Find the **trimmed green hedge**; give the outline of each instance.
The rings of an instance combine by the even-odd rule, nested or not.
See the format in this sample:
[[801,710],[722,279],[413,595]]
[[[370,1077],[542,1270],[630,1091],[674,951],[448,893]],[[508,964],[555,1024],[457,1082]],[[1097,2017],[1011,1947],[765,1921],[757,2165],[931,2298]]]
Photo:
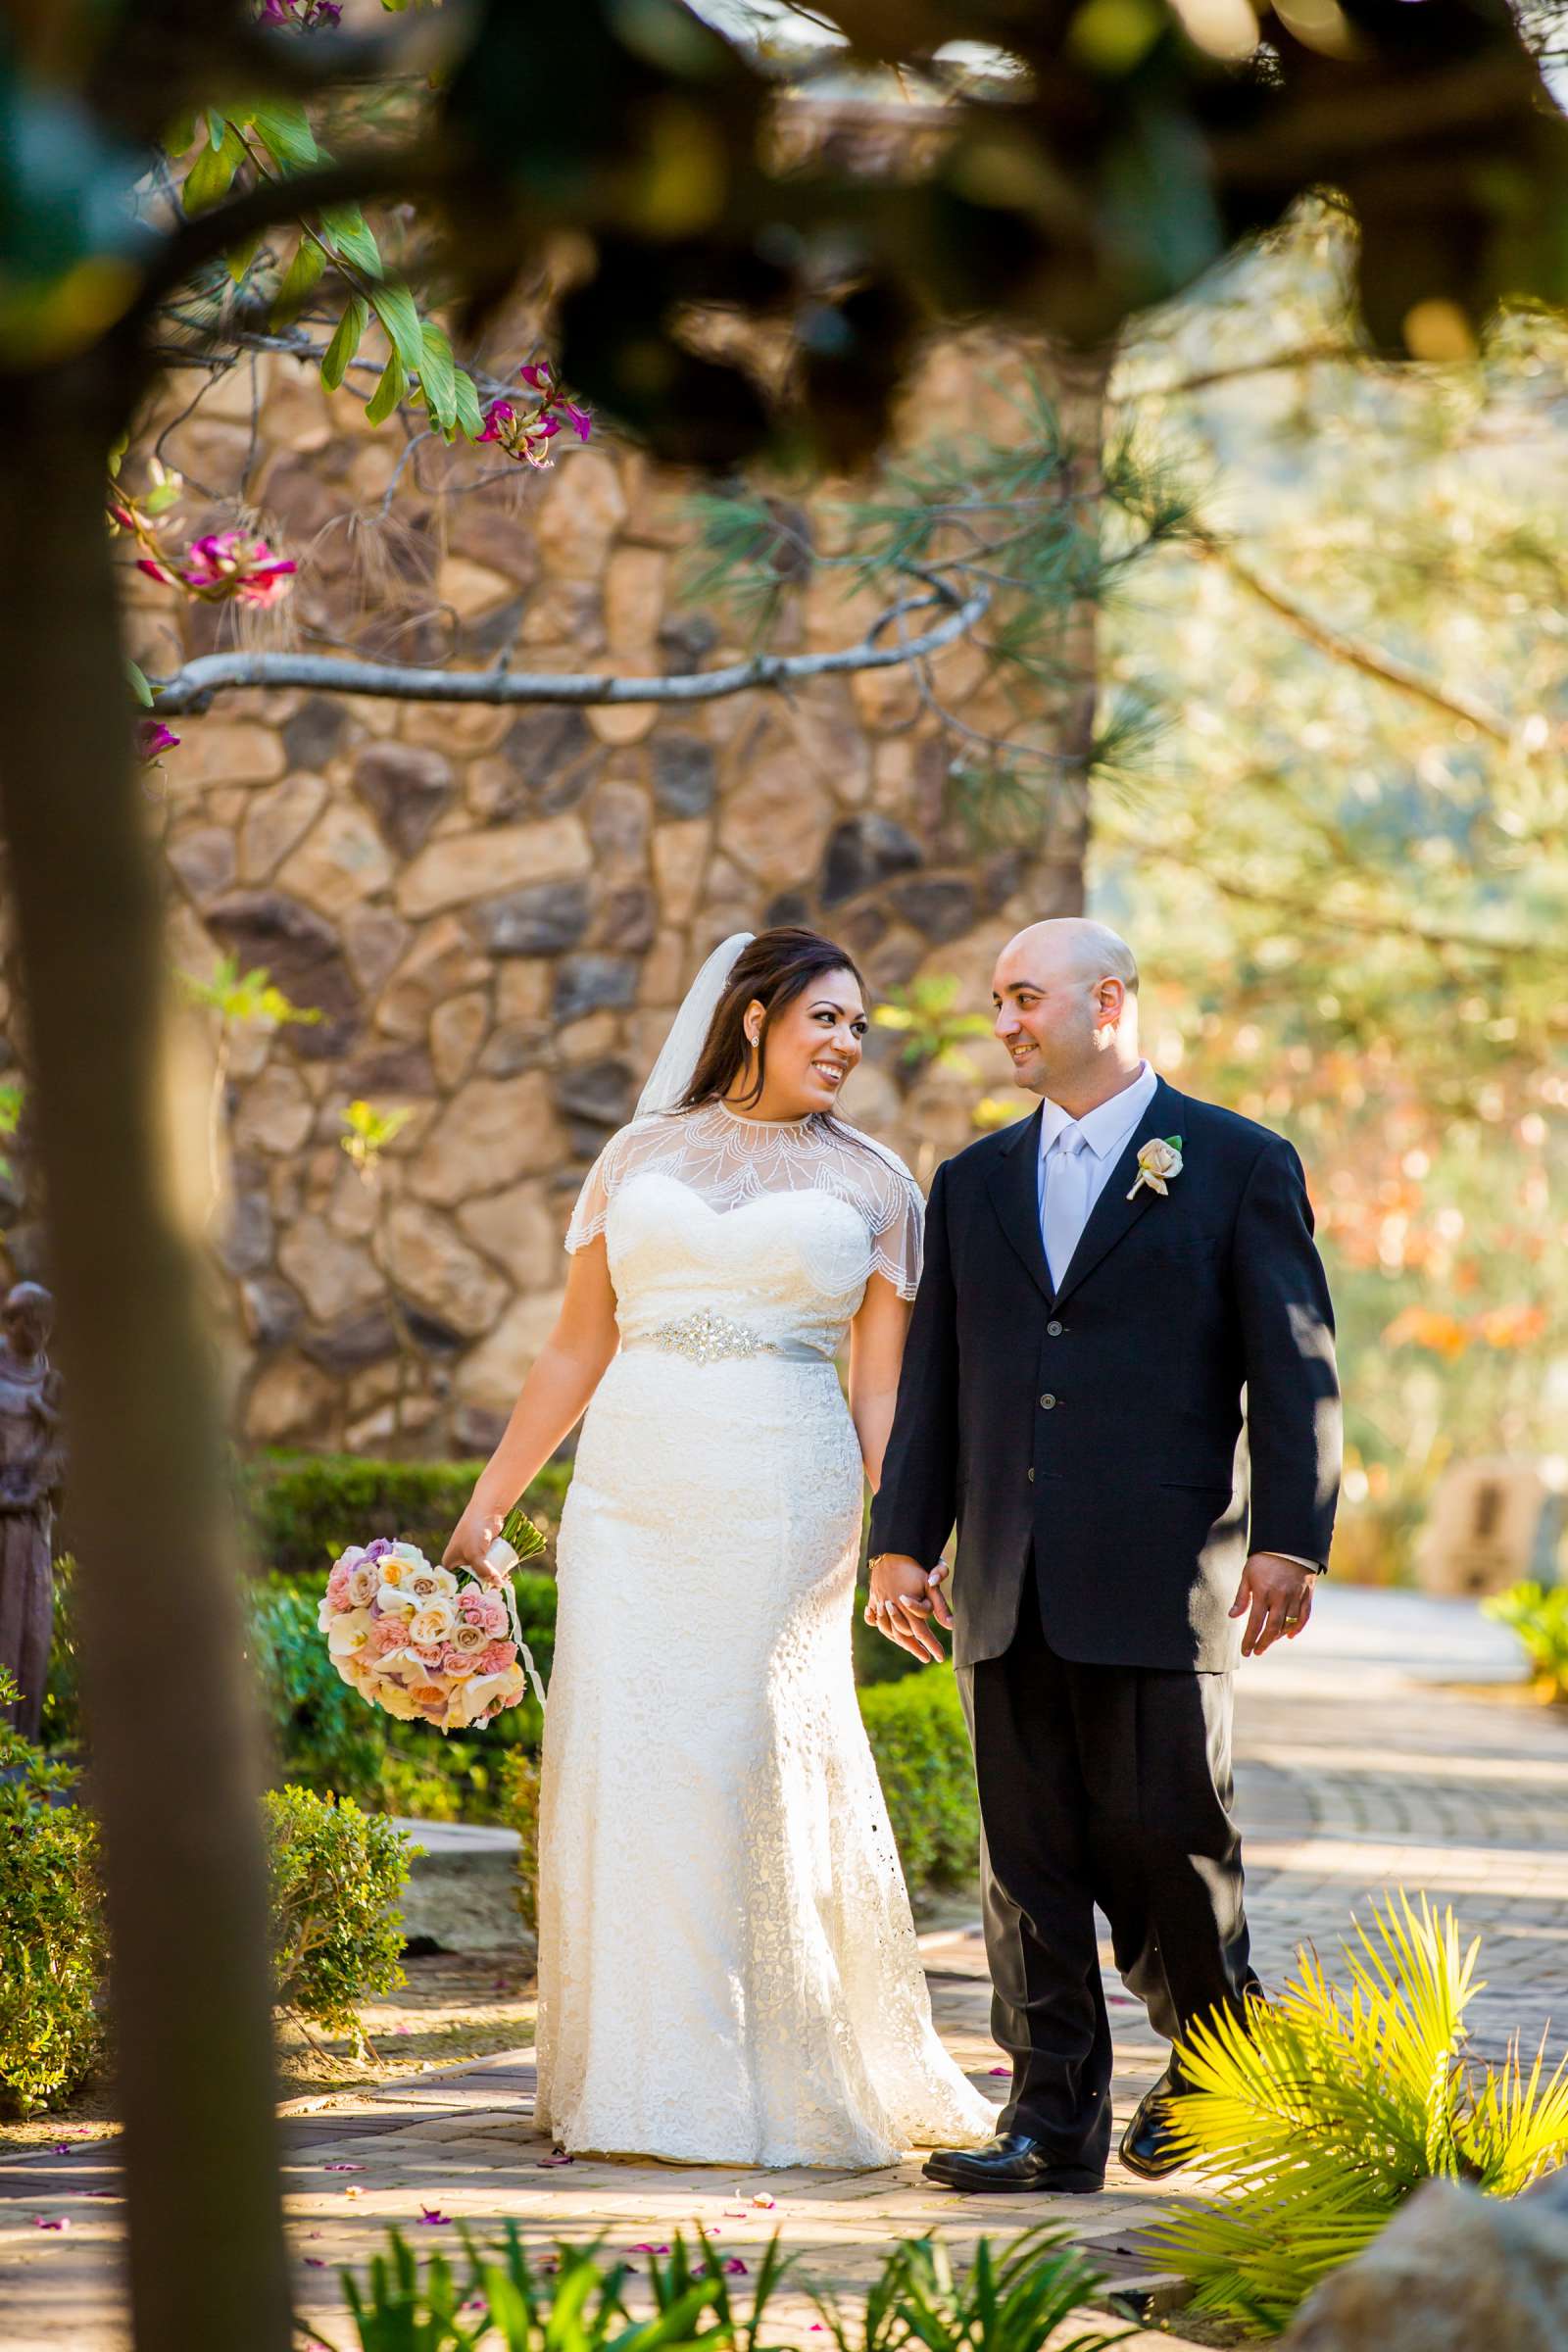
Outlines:
[[928,1666],[909,1676],[861,1690],[860,1707],[907,1882],[911,1885],[972,1877],[978,1867],[979,1818],[970,1746],[956,1688],[948,1669]]
[[[346,1454],[268,1452],[241,1465],[240,1494],[254,1553],[264,1570],[289,1575],[324,1576],[332,1558],[348,1543],[366,1544],[377,1537],[408,1540],[438,1561],[469,1498],[482,1462],[421,1462],[383,1460]],[[551,1538],[571,1472],[568,1463],[548,1464],[530,1488],[526,1506]]]

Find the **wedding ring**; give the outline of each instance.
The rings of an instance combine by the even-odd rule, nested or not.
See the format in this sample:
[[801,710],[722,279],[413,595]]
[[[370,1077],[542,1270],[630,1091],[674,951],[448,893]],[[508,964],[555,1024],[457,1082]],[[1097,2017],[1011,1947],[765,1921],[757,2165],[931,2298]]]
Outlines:
[[1300,1620],[1298,1615],[1287,1615],[1284,1619],[1284,1623],[1287,1627],[1298,1624]]

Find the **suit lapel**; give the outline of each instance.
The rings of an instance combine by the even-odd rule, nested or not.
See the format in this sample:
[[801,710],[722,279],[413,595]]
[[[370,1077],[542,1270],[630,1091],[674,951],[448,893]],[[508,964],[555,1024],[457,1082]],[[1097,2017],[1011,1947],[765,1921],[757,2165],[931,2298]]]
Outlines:
[[1037,1108],[1033,1116],[1017,1125],[1005,1143],[988,1179],[988,1190],[1006,1238],[1047,1300],[1054,1298],[1045,1255],[1040,1221],[1038,1175],[1042,1110]]
[[1152,1137],[1180,1134],[1184,1099],[1160,1078],[1150,1102],[1092,1209],[1056,1296],[1058,1303],[1068,1296],[1139,1221],[1156,1196],[1149,1186],[1141,1186],[1132,1200],[1127,1198],[1138,1176],[1137,1152]]

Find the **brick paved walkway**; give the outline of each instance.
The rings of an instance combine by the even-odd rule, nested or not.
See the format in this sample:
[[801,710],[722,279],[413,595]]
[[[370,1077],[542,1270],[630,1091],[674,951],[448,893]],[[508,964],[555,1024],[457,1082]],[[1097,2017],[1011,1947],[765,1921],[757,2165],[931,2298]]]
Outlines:
[[[1511,1642],[1466,1606],[1329,1587],[1322,1592],[1310,1636],[1244,1672],[1238,1720],[1240,1807],[1247,1836],[1255,1958],[1266,1981],[1278,1979],[1304,1938],[1332,1958],[1353,1905],[1384,1886],[1424,1887],[1456,1906],[1462,1925],[1487,1936],[1475,2024],[1482,2050],[1498,2050],[1512,2030],[1568,2040],[1568,1722],[1500,1689],[1492,1694],[1456,1685],[1506,1684],[1517,1672]],[[956,2247],[1058,2218],[1084,2239],[1115,2279],[1139,2273],[1138,2227],[1171,2199],[1113,2169],[1108,2195],[1091,2200],[956,2200],[927,2189],[914,2163],[871,2175],[752,2174],[666,2166],[541,2163],[550,2151],[531,2127],[531,2057],[523,2051],[286,2117],[286,2188],[300,2310],[340,2352],[352,2342],[335,2287],[335,2265],[366,2260],[393,2221],[433,2248],[450,2233],[418,2223],[424,2205],[482,2225],[514,2215],[531,2243],[605,2234],[615,2247],[665,2243],[673,2228],[704,2224],[726,2251],[748,2258],[777,2226],[813,2280],[851,2290],[874,2271],[889,2238],[942,2227]],[[112,2142],[0,2164],[0,2300],[7,2352],[115,2352],[125,2340],[113,2313],[118,2207],[115,2171]],[[937,2020],[960,2063],[997,2094],[979,1934],[959,1928],[925,1939]],[[1163,2060],[1140,2009],[1110,1979],[1106,1989],[1117,2034],[1116,2108],[1125,2115]],[[808,2345],[812,2310],[797,2296],[791,2328]]]

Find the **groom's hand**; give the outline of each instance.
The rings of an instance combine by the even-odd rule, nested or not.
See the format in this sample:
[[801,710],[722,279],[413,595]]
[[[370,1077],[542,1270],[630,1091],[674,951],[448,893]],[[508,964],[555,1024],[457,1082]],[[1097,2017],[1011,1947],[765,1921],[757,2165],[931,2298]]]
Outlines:
[[1229,1613],[1232,1619],[1248,1616],[1242,1639],[1243,1657],[1262,1654],[1281,1635],[1293,1640],[1304,1630],[1310,1616],[1315,1576],[1298,1561],[1266,1551],[1252,1554],[1246,1563],[1235,1603]]
[[917,1561],[906,1555],[881,1554],[870,1562],[869,1594],[864,1620],[923,1663],[942,1660],[946,1652],[926,1620],[931,1616],[935,1598],[941,1622],[952,1623],[940,1591]]

